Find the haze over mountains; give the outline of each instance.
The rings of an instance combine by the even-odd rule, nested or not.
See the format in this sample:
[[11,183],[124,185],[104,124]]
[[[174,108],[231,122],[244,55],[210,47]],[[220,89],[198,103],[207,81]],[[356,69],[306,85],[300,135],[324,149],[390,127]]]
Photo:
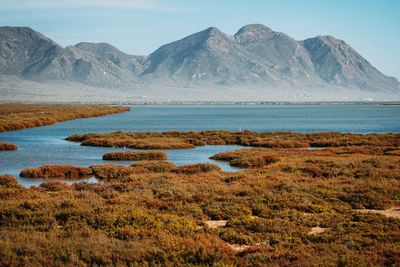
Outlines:
[[3,101],[73,101],[90,102],[95,101],[174,100],[278,101],[336,101],[359,100],[400,100],[400,83],[394,78],[385,76],[346,43],[331,36],[319,36],[301,41],[297,41],[284,33],[276,32],[263,25],[255,24],[242,27],[235,35],[228,35],[213,27],[191,35],[179,40],[162,46],[148,56],[127,55],[108,43],[82,43],[64,48],[38,32],[26,27],[0,27],[0,91]]

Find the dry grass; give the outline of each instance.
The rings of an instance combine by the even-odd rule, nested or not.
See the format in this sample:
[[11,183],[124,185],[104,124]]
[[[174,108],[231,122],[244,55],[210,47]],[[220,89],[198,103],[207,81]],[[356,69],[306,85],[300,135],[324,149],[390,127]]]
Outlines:
[[112,147],[125,147],[135,149],[188,149],[196,147],[177,138],[159,138],[137,139],[132,139],[114,138],[110,139],[106,138],[92,138],[82,142],[82,146],[89,146]]
[[92,171],[90,168],[68,165],[44,165],[44,166],[32,168],[28,168],[24,170],[20,173],[20,176],[26,178],[43,178],[47,179],[52,178],[73,179],[77,179],[85,177],[92,175]]
[[96,117],[116,113],[124,112],[129,110],[129,107],[96,105],[51,105],[23,104],[0,104],[0,132],[10,131],[49,125],[59,122],[81,118]]
[[0,151],[13,151],[17,150],[17,146],[15,144],[4,142],[0,142]]
[[21,177],[28,178],[43,178],[48,179],[52,178],[65,179],[78,179],[87,177],[93,175],[97,178],[108,180],[117,180],[119,181],[129,179],[137,174],[142,174],[151,172],[156,173],[169,172],[179,174],[186,174],[190,175],[197,174],[206,173],[214,171],[222,171],[217,165],[207,163],[203,163],[180,166],[177,167],[174,163],[159,161],[150,162],[146,161],[142,163],[138,162],[133,164],[130,166],[124,166],[111,164],[99,165],[95,165],[88,167],[83,167],[68,165],[46,165],[38,167],[24,169],[20,174]]
[[109,164],[106,164],[108,165],[94,165],[90,167],[94,175],[98,178],[102,180],[115,180],[122,181],[127,180],[129,181],[132,176],[133,175],[138,174],[149,173],[149,170],[143,167],[132,167]]
[[215,171],[221,171],[221,168],[218,166],[214,164],[206,163],[199,163],[197,164],[193,164],[189,165],[179,166],[171,170],[171,172],[179,174],[191,174],[189,175],[196,174],[205,173]]
[[218,160],[225,160],[230,162],[230,165],[234,166],[247,168],[254,167],[260,167],[277,162],[279,158],[266,149],[243,149],[230,152],[225,152],[219,153],[211,157],[211,159]]
[[400,156],[400,149],[395,149],[397,150],[390,150],[385,152],[386,155],[399,156]]
[[257,137],[246,142],[242,142],[242,144],[240,145],[255,147],[276,148],[305,148],[310,146],[310,145],[307,141],[292,139],[286,140],[288,139],[267,138],[263,138]]
[[150,172],[161,173],[169,172],[174,169],[176,168],[176,167],[175,163],[166,161],[139,161],[141,162],[136,162],[131,165],[131,167],[142,167],[150,171]]
[[165,152],[161,151],[146,151],[142,152],[132,151],[119,151],[115,152],[109,152],[103,155],[103,160],[108,160],[129,161],[133,161],[152,160],[165,160],[167,159],[167,155]]
[[0,175],[0,187],[7,188],[22,188],[18,181],[15,177],[5,174],[7,175]]

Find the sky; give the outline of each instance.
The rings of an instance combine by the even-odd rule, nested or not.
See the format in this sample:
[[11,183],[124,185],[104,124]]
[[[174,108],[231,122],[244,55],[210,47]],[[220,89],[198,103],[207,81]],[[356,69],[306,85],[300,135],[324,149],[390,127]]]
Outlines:
[[147,55],[160,46],[212,26],[216,27],[228,34],[234,34],[241,27],[248,24],[261,23],[276,31],[283,32],[297,40],[301,40],[319,35],[330,35],[344,40],[349,44],[373,65],[385,74],[400,79],[400,0],[237,0],[0,0],[0,26],[27,26],[42,33],[63,46],[72,45],[82,41],[95,42],[108,42],[128,54]]

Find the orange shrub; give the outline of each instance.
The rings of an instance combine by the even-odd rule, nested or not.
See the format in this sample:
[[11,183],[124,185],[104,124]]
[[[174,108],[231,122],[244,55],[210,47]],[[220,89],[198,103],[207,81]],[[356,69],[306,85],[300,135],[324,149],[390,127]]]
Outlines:
[[126,161],[133,160],[131,161],[151,160],[165,160],[167,159],[167,155],[165,152],[161,151],[145,151],[141,152],[135,151],[118,151],[116,152],[109,152],[103,155],[103,160],[115,160]]
[[44,165],[44,166],[32,168],[28,168],[22,171],[20,174],[21,177],[30,178],[60,178],[73,179],[77,179],[85,177],[92,175],[92,171],[90,168],[68,165]]
[[175,163],[166,161],[138,161],[140,162],[136,162],[129,166],[136,167],[142,167],[150,171],[151,172],[160,173],[165,172],[169,172],[176,167]]
[[385,155],[398,156],[400,156],[400,149],[396,150],[392,150],[385,152]]
[[5,142],[0,142],[0,151],[12,151],[17,150],[17,146],[14,144],[9,143]]
[[344,154],[356,154],[375,155],[382,155],[386,154],[385,151],[386,147],[366,146],[343,146],[339,147],[331,147],[327,148],[327,151],[331,151],[339,155]]
[[106,165],[94,165],[90,167],[91,170],[96,177],[100,179],[109,180],[116,180],[125,179],[129,178],[132,174],[136,174],[149,173],[149,170],[143,167],[137,166],[139,167],[131,167],[118,165],[108,164]]
[[198,164],[193,164],[189,165],[179,166],[173,169],[171,172],[179,174],[193,174],[204,173],[214,171],[221,171],[220,167],[216,166],[218,165],[207,163],[200,163]]
[[195,146],[183,140],[175,138],[156,138],[136,139],[114,138],[92,138],[87,140],[83,141],[81,145],[86,146],[114,147],[124,147],[136,149],[187,149],[194,148]]
[[48,181],[44,183],[43,182],[40,186],[40,189],[42,189],[46,191],[59,191],[66,190],[70,189],[69,185],[64,182],[58,181]]
[[15,177],[5,174],[7,175],[0,175],[0,187],[11,188],[19,188],[21,187],[18,182],[18,181]]
[[209,158],[216,160],[224,160],[229,161],[230,165],[235,166],[247,168],[254,167],[260,167],[277,162],[279,159],[277,156],[273,155],[269,151],[260,149],[242,149],[234,151],[218,153]]
[[303,148],[308,147],[310,146],[308,142],[304,141],[292,140],[286,140],[266,138],[257,138],[255,139],[249,140],[242,143],[242,145],[255,147],[276,148]]

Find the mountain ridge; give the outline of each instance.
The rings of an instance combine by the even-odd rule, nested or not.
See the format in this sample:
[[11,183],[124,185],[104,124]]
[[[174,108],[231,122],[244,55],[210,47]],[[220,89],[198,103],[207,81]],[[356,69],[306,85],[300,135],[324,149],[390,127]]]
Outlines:
[[400,91],[400,84],[396,78],[384,75],[373,66],[347,43],[330,35],[318,36],[299,41],[281,32],[277,32],[262,24],[250,24],[242,27],[233,35],[227,34],[215,27],[211,27],[178,40],[163,45],[147,56],[131,55],[125,53],[108,43],[100,43],[80,42],[73,46],[62,47],[52,40],[28,27],[0,27],[0,74],[14,76],[43,83],[60,80],[79,83],[90,86],[109,88],[118,87],[156,86],[175,87],[239,87],[279,89],[283,88],[295,90],[322,87],[337,88],[399,95]]

